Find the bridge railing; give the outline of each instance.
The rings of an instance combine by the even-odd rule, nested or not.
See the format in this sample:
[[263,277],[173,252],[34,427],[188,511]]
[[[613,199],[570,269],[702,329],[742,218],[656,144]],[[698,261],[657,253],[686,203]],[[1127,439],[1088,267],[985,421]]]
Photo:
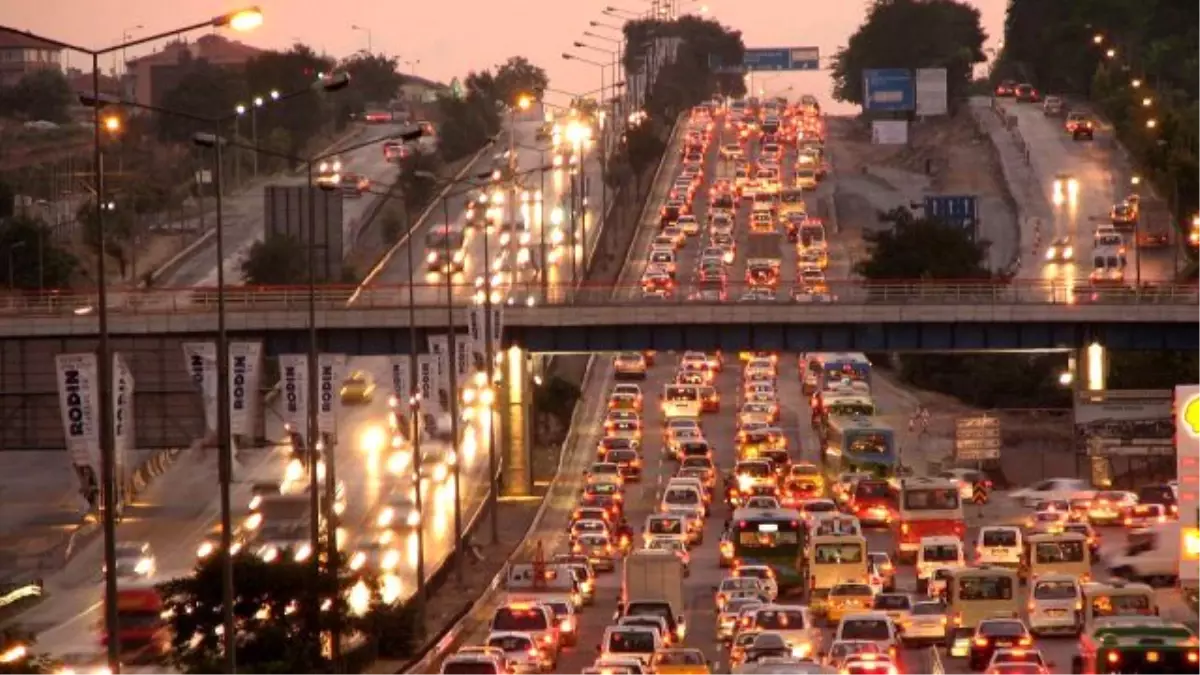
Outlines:
[[[1198,305],[1200,298],[1196,284],[1167,284],[1152,286],[1094,286],[1085,282],[1039,281],[991,282],[917,280],[869,281],[857,280],[828,280],[816,290],[773,288],[739,282],[702,289],[648,291],[643,285],[583,284],[572,293],[566,284],[522,284],[495,286],[492,290],[492,303],[513,306],[569,305],[574,306],[606,306],[660,304],[683,304],[701,306],[733,304],[924,305],[1053,305],[1067,307],[1079,304],[1143,305]],[[485,302],[486,289],[473,284],[451,284],[431,282],[412,285],[378,285],[361,290],[352,285],[322,285],[310,293],[308,287],[227,287],[223,293],[228,312],[306,311],[312,303],[320,311],[345,310],[348,299],[359,291],[353,310],[401,309],[413,304],[420,307],[446,307],[448,294],[457,307]],[[179,289],[163,288],[108,292],[109,311],[130,314],[199,313],[216,311],[219,295],[215,288],[192,287]],[[49,291],[0,294],[0,315],[88,315],[96,312],[96,294],[84,291]]]

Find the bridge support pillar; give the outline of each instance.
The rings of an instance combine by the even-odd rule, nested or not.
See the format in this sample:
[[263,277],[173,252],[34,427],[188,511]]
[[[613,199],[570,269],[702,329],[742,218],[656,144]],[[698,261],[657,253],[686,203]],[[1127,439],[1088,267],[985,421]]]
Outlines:
[[502,353],[504,361],[502,365],[503,379],[499,390],[501,442],[500,446],[504,453],[502,489],[502,497],[529,497],[533,491],[531,454],[530,418],[532,398],[531,378],[528,352],[515,346]]
[[1075,355],[1077,389],[1081,391],[1102,391],[1106,389],[1107,376],[1109,367],[1107,350],[1097,342],[1092,342],[1089,346],[1079,349]]

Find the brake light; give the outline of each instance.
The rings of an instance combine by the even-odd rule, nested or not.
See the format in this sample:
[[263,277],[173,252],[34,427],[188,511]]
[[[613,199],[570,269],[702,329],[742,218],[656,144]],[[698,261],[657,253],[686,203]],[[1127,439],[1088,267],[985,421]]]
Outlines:
[[1114,651],[1110,651],[1107,655],[1107,661],[1111,664],[1117,664],[1120,660],[1120,656],[1118,652]]
[[986,647],[988,644],[988,639],[985,637],[978,637],[974,639],[974,644],[979,647]]
[[546,644],[552,644],[555,638],[551,635],[547,634],[542,636],[542,641]]
[[528,649],[528,653],[531,657],[538,658],[540,657],[540,651],[535,647]]
[[1030,637],[1026,636],[1019,639],[1018,644],[1022,646],[1028,646],[1032,645],[1032,641]]

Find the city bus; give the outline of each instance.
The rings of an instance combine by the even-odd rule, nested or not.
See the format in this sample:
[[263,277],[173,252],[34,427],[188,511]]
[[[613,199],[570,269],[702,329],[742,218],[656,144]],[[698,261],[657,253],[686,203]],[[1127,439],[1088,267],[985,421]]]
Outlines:
[[811,404],[814,426],[820,431],[823,436],[828,433],[829,423],[832,418],[847,417],[869,417],[879,414],[871,394],[852,387],[839,387],[834,389],[822,391],[814,395]]
[[825,473],[832,481],[844,472],[865,472],[881,478],[893,479],[898,461],[895,443],[895,435],[891,427],[878,418],[869,417],[834,417],[829,420],[825,434],[824,449],[822,456]]
[[966,567],[951,570],[946,590],[947,617],[949,622],[947,633],[947,639],[952,656],[967,656],[964,641],[969,640],[979,622],[985,619],[1001,617],[1018,617],[1020,608],[1018,597],[1019,585],[1018,575],[1015,570],[999,567],[986,566],[982,567]]
[[1195,673],[1200,665],[1197,637],[1184,624],[1167,622],[1156,617],[1146,618],[1125,617],[1113,620],[1084,633],[1081,637],[1077,654],[1072,657],[1072,673]]
[[871,375],[871,363],[863,353],[844,353],[812,352],[804,355],[802,362],[803,394],[810,395],[826,388],[826,384],[844,380],[865,382],[869,387]]
[[1142,618],[1155,616],[1159,613],[1154,589],[1146,584],[1114,579],[1103,583],[1099,582],[1083,583],[1081,587],[1083,596],[1082,620],[1084,632],[1090,632],[1095,624],[1119,618]]
[[800,513],[791,509],[741,509],[733,511],[731,523],[734,565],[768,565],[774,570],[781,597],[791,592],[802,592],[805,587],[804,556],[806,534]]
[[966,527],[958,485],[946,479],[921,477],[903,479],[901,483],[899,505],[894,534],[897,545],[897,560],[914,560],[922,537],[951,536],[963,539]]

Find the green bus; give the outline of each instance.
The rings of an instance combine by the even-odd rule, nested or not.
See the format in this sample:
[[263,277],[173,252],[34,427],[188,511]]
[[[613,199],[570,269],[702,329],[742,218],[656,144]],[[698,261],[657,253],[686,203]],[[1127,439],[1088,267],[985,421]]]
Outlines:
[[1081,636],[1078,654],[1072,660],[1072,673],[1196,673],[1200,668],[1197,637],[1184,624],[1167,622],[1157,617],[1116,617],[1098,622],[1092,631]]
[[768,565],[774,570],[780,596],[803,593],[806,587],[805,552],[806,532],[800,512],[792,509],[742,509],[734,510],[730,524],[730,539],[733,545],[734,565]]
[[824,471],[831,481],[836,481],[838,476],[845,472],[866,472],[881,478],[893,478],[896,473],[898,458],[895,435],[892,428],[881,418],[870,416],[831,417],[826,427],[822,458]]

